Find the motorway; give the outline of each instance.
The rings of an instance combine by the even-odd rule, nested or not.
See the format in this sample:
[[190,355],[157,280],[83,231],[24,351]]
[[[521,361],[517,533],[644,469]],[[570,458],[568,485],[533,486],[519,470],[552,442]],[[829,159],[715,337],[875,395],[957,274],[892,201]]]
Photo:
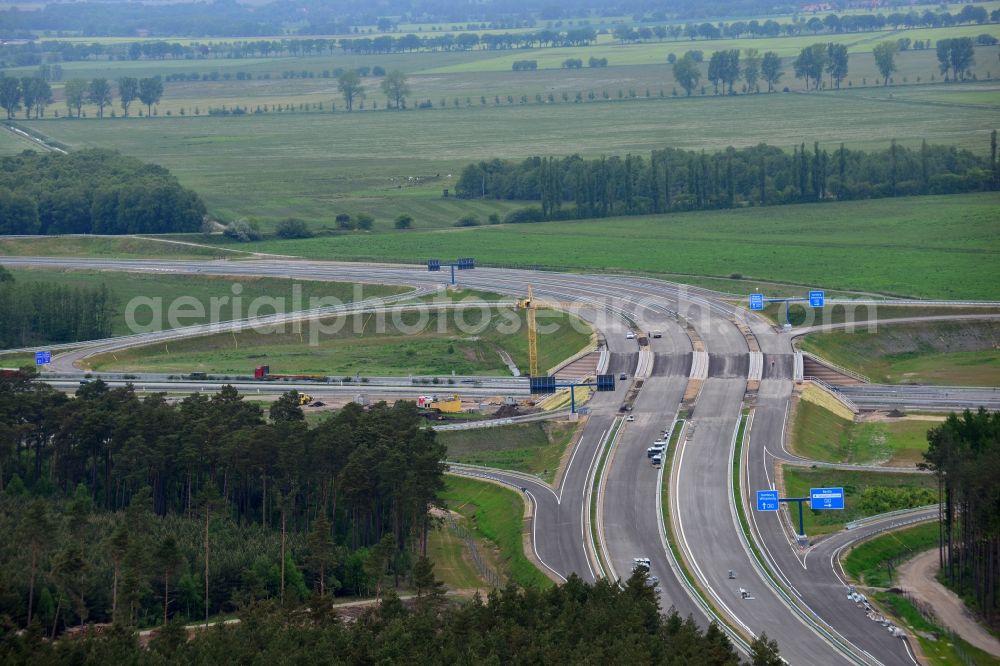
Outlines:
[[[777,640],[784,658],[791,664],[913,664],[909,646],[847,602],[843,582],[836,577],[835,561],[822,554],[839,542],[832,537],[804,550],[792,543],[779,515],[753,514],[752,532],[766,562],[760,564],[740,528],[732,494],[732,458],[743,407],[753,406],[744,445],[744,492],[772,486],[773,459],[782,456],[784,427],[793,386],[793,351],[790,337],[710,291],[649,279],[476,268],[459,274],[461,286],[522,296],[532,284],[537,301],[581,302],[579,315],[595,324],[607,342],[608,372],[640,376],[619,385],[614,393],[595,394],[582,435],[557,488],[520,474],[455,466],[455,472],[484,476],[523,489],[531,502],[535,557],[558,579],[574,573],[589,581],[601,576],[628,577],[633,557],[650,557],[652,574],[660,578],[661,602],[703,623],[721,616],[732,636],[749,638],[762,632]],[[3,264],[118,270],[264,276],[410,285],[419,290],[438,289],[447,277],[413,267],[282,260],[190,261],[0,258]],[[658,511],[662,478],[646,457],[645,448],[672,425],[681,408],[689,411],[671,475],[671,516],[681,551],[697,582],[716,610],[708,612],[675,570],[664,543]],[[606,443],[612,447],[598,499],[599,539],[591,540],[589,506],[599,456]],[[633,323],[639,331],[662,330],[643,353],[624,333]],[[617,415],[628,390],[643,382],[633,407],[634,422],[621,422]],[[868,525],[836,536],[851,541],[877,528]],[[996,400],[996,390],[964,395],[971,400]],[[749,589],[753,599],[741,599],[738,587]],[[609,442],[609,435],[620,422],[619,435]]]

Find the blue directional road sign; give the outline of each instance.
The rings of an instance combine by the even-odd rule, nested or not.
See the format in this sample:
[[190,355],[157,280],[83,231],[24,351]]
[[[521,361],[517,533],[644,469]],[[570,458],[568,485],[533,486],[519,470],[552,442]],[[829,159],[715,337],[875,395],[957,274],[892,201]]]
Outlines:
[[615,391],[615,378],[613,374],[601,374],[596,377],[597,391],[601,392]]
[[812,510],[842,510],[845,508],[844,503],[844,490],[841,486],[834,488],[811,488],[810,493],[810,502]]
[[764,294],[755,293],[749,295],[749,303],[751,311],[758,311],[764,309]]
[[51,363],[51,351],[39,351],[35,353],[35,361],[36,365],[46,365]]
[[556,388],[556,380],[554,376],[530,377],[530,392],[533,394],[550,394],[555,392]]
[[823,308],[825,303],[825,291],[821,290],[809,291],[809,301],[810,307],[817,308]]
[[757,511],[777,511],[779,508],[779,492],[776,490],[758,490],[756,494],[757,498]]

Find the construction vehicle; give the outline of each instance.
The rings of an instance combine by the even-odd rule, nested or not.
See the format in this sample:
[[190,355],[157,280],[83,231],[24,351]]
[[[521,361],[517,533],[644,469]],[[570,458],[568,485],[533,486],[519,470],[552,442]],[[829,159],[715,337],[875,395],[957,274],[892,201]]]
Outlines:
[[430,408],[437,410],[443,413],[457,413],[462,411],[462,406],[460,397],[456,394],[447,399],[438,399],[430,403]]
[[421,408],[430,409],[445,413],[455,413],[463,411],[460,397],[456,393],[449,398],[445,399],[434,396],[419,396],[417,400],[417,406]]
[[298,393],[298,406],[306,406],[313,402],[313,398],[310,394]]

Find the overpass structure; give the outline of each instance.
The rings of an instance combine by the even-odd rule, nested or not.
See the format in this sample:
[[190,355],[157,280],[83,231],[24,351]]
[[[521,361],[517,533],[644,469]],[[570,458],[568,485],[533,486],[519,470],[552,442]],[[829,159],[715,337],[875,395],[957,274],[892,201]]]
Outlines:
[[[590,403],[591,414],[556,488],[529,475],[456,465],[452,472],[486,478],[520,489],[530,501],[532,544],[535,559],[557,581],[574,574],[588,580],[627,577],[634,557],[649,557],[651,573],[660,579],[661,603],[706,624],[716,620],[744,651],[753,637],[765,633],[778,642],[783,658],[791,664],[835,664],[908,665],[916,662],[908,640],[891,634],[850,600],[835,555],[848,544],[904,520],[899,515],[876,519],[813,545],[797,544],[779,513],[753,514],[748,529],[741,524],[739,508],[747,510],[745,490],[772,487],[775,461],[788,457],[782,441],[798,367],[791,336],[734,304],[728,295],[652,279],[595,274],[569,274],[481,268],[463,275],[463,286],[524,297],[530,283],[536,299],[580,304],[578,315],[595,324],[606,343],[605,371],[630,377],[613,392],[595,394]],[[2,264],[136,271],[162,271],[234,276],[247,275],[410,285],[425,292],[442,286],[442,276],[416,267],[284,260],[210,261],[118,261],[114,260],[3,258]],[[680,434],[669,471],[649,465],[645,447],[677,426]],[[627,331],[659,330],[663,334],[641,349]],[[968,403],[995,404],[996,390],[963,394]],[[904,518],[919,521],[937,516],[934,509]],[[620,417],[626,397],[631,401],[631,421]],[[669,495],[669,517],[662,512],[665,485]],[[740,587],[752,591],[750,599],[740,595]],[[853,394],[851,400],[868,400],[869,395]],[[668,543],[668,535],[676,544],[679,557]],[[733,484],[735,468],[741,483]]]

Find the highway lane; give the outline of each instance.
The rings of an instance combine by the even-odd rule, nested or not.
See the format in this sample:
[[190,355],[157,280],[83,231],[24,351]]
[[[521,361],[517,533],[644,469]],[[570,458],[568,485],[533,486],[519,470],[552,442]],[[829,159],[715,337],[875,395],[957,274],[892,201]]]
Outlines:
[[847,397],[859,407],[866,408],[885,408],[939,410],[946,411],[956,409],[975,408],[982,406],[991,410],[1000,409],[1000,388],[990,387],[946,387],[934,386],[861,384],[848,386],[837,386],[836,390]]
[[692,616],[702,624],[706,621],[704,614],[673,574],[660,537],[659,517],[656,507],[660,500],[658,468],[652,465],[646,451],[653,441],[667,438],[687,385],[689,364],[682,361],[690,358],[691,343],[683,328],[674,319],[661,314],[658,319],[650,315],[649,323],[663,331],[663,338],[649,340],[656,359],[652,376],[646,379],[631,412],[635,421],[623,423],[620,440],[608,460],[604,493],[601,499],[603,517],[602,526],[612,578],[623,580],[631,576],[633,557],[646,557],[650,558],[650,574],[659,577],[660,604],[666,609],[673,606],[683,617]]
[[[885,632],[872,631],[873,625],[863,614],[842,612],[842,594],[831,596],[829,585],[815,580],[815,571],[804,569],[800,551],[780,512],[757,512],[752,499],[756,490],[773,488],[775,480],[774,457],[771,453],[772,447],[781,449],[792,383],[785,380],[764,380],[758,393],[748,436],[748,443],[743,473],[747,516],[763,555],[781,582],[807,613],[815,614],[821,624],[835,636],[876,657],[878,662],[888,665],[913,666],[903,642]],[[783,640],[788,640],[787,636],[778,639],[784,653]]]

